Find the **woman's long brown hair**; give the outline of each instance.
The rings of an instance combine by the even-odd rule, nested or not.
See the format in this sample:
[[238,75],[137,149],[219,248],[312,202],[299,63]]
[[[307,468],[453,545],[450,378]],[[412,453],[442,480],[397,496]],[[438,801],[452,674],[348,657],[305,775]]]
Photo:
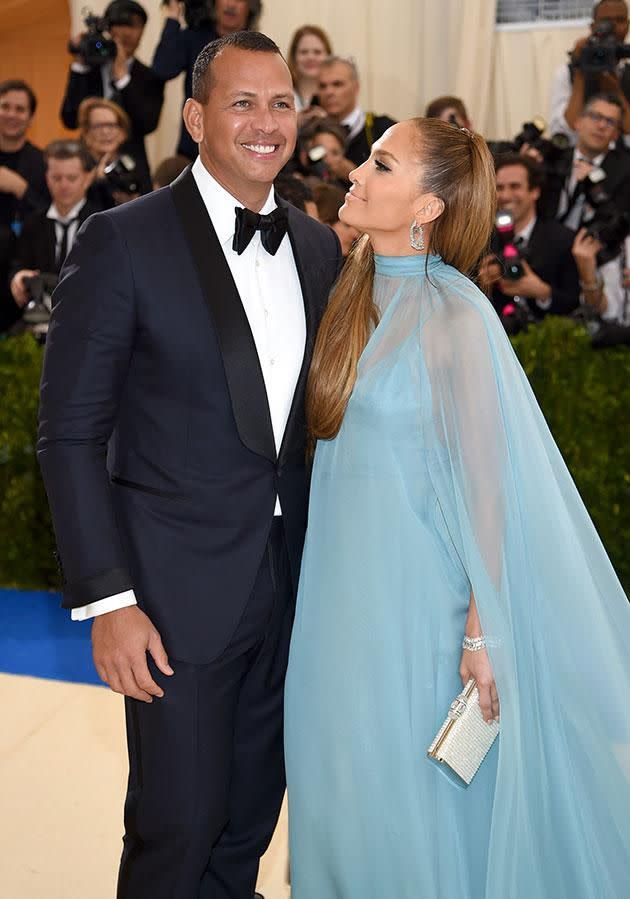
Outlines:
[[[417,129],[420,176],[419,181],[420,193],[435,195],[444,201],[444,211],[428,229],[428,253],[439,255],[445,262],[465,274],[470,274],[488,246],[494,219],[496,199],[496,180],[492,157],[483,138],[438,119],[417,118],[412,121]],[[317,336],[306,394],[307,421],[311,445],[318,439],[331,439],[338,433],[356,378],[358,361],[379,318],[373,300],[374,266],[373,250],[368,235],[363,235],[356,243],[333,290]]]

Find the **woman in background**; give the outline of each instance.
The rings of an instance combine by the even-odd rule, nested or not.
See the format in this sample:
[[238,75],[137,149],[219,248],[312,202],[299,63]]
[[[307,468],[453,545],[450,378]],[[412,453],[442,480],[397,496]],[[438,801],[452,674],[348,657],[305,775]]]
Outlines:
[[321,65],[324,59],[332,54],[332,47],[329,37],[323,29],[314,25],[305,25],[296,30],[290,42],[287,61],[293,78],[295,103],[298,114],[298,124],[300,128],[317,116],[325,116],[325,112],[318,106],[317,95]]

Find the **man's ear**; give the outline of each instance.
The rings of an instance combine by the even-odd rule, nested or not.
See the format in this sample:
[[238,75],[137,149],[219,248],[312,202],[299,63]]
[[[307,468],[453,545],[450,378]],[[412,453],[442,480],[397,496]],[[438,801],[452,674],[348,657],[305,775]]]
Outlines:
[[184,106],[182,114],[184,123],[193,141],[198,144],[203,140],[203,106],[197,101],[188,97]]
[[415,214],[415,221],[420,225],[424,225],[436,220],[444,211],[445,205],[442,199],[433,195],[424,195],[418,199]]

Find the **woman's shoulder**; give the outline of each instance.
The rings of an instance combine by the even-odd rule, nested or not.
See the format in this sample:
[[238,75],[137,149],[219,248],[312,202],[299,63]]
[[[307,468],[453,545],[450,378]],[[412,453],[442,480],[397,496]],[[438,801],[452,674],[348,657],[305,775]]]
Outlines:
[[477,334],[483,331],[494,331],[498,328],[500,332],[504,333],[492,304],[472,280],[451,266],[444,264],[432,279],[435,290],[431,292],[431,313],[426,320],[426,326],[434,329],[447,328],[450,333],[459,332]]

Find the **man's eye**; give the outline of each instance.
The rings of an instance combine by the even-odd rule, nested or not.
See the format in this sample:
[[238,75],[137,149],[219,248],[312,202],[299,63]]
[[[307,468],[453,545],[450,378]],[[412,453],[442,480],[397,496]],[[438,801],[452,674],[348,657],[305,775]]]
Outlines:
[[391,171],[391,169],[379,160],[375,158],[374,162],[377,169],[377,170],[387,172]]
[[244,99],[240,100],[239,100],[234,103],[234,106],[238,107],[243,108],[249,105],[249,101]]
[[285,109],[289,109],[291,108],[290,104],[286,101],[279,101],[276,103],[276,107],[284,108]]

